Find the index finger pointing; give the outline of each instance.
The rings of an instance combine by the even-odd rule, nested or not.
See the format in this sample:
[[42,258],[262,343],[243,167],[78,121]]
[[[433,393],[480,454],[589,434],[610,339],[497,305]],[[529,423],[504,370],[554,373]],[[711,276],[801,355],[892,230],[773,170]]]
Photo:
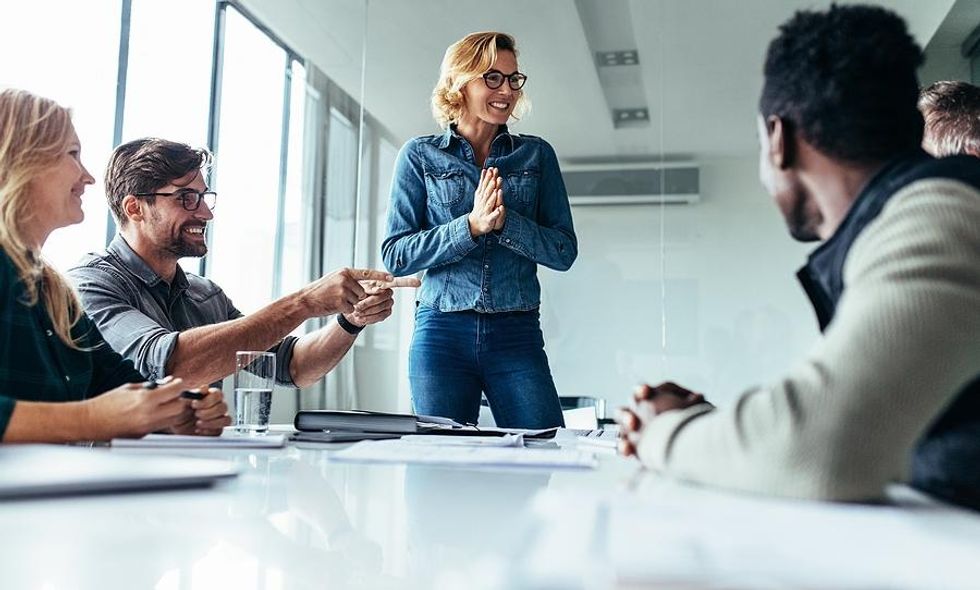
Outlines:
[[387,282],[383,285],[383,288],[416,288],[421,285],[421,281],[417,278],[413,276],[408,276],[404,277],[399,277]]
[[383,271],[371,269],[351,269],[351,275],[359,281],[368,280],[372,280],[389,281],[393,278],[390,274]]

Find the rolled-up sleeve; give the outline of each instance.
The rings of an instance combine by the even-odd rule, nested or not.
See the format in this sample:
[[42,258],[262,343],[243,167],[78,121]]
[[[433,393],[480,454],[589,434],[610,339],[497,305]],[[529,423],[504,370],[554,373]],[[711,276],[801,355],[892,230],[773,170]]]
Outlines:
[[69,271],[83,304],[84,308],[111,348],[132,361],[137,371],[151,379],[162,378],[167,374],[166,366],[176,346],[179,331],[169,330],[140,310],[134,296],[126,292],[125,281],[105,269],[93,267],[80,267]]
[[280,385],[292,387],[296,387],[291,375],[290,366],[294,348],[298,338],[293,336],[286,336],[285,338],[270,349],[269,352],[273,352],[276,356],[276,382]]
[[74,330],[83,337],[83,345],[90,350],[93,371],[91,381],[87,393],[87,397],[93,397],[120,386],[129,383],[137,383],[145,380],[144,375],[135,370],[133,363],[111,348],[98,329],[87,315],[83,314]]
[[[291,375],[290,368],[294,348],[298,338],[294,336],[287,336],[266,351],[276,354],[276,373],[275,377],[277,385],[292,387],[296,387]],[[235,320],[244,317],[244,314],[236,308],[230,298],[222,291],[215,295],[220,298],[220,302],[226,310],[227,315],[226,320]]]

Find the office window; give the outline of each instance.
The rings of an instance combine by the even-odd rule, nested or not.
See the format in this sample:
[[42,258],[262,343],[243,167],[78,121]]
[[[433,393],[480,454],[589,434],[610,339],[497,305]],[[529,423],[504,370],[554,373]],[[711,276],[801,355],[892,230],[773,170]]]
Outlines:
[[355,186],[356,242],[354,256],[354,266],[358,268],[373,267],[374,263],[372,225],[374,201],[373,195],[375,191],[373,174],[375,166],[373,143],[376,135],[371,125],[366,122],[362,125],[363,139],[361,143],[361,152],[360,164],[355,163],[355,168],[359,170],[360,184]]
[[[123,126],[121,143],[144,137],[158,137],[188,144],[194,147],[205,147],[207,142],[214,29],[214,5],[196,0],[174,0],[164,3],[153,0],[133,0],[130,23],[129,51]],[[187,258],[179,262],[186,271],[200,273],[200,259]]]
[[376,184],[374,212],[375,216],[374,224],[376,229],[375,242],[372,247],[372,264],[383,267],[383,263],[381,259],[381,245],[386,236],[387,226],[387,214],[390,197],[390,192],[395,162],[399,147],[384,137],[378,139],[377,149]]
[[306,241],[308,223],[304,223],[304,219],[309,221],[309,210],[305,209],[303,190],[305,173],[304,166],[304,138],[305,120],[304,116],[307,97],[305,68],[297,61],[293,61],[291,69],[291,84],[288,150],[285,192],[282,207],[281,254],[278,269],[280,280],[277,297],[294,292],[309,282],[309,248]]
[[323,271],[327,273],[352,264],[353,252],[357,159],[357,141],[356,132],[351,121],[337,109],[331,107],[329,120],[326,174],[326,224],[324,230]]
[[211,245],[206,274],[221,286],[240,310],[249,313],[268,303],[273,295],[276,224],[279,197],[285,74],[287,61],[286,52],[234,9],[226,9],[223,73],[219,112],[220,116],[213,184],[219,196],[211,231]]
[[130,24],[130,34],[124,123],[122,141],[151,136],[187,143],[196,147],[206,146],[207,140],[214,28],[214,5],[196,0],[133,0]]
[[[374,237],[371,251],[373,267],[384,269],[381,257],[381,244],[386,237],[387,225],[387,212],[389,203],[391,183],[398,147],[383,137],[377,142],[377,159],[374,201]],[[399,325],[397,316],[392,318],[373,327],[372,334],[374,348],[388,350],[396,350],[398,341]],[[396,293],[399,305],[414,309],[412,302],[414,293],[405,290],[401,290]]]
[[74,124],[82,145],[82,161],[98,182],[83,194],[84,222],[58,230],[50,236],[43,250],[46,257],[59,269],[65,270],[74,264],[83,253],[103,247],[105,242],[107,206],[101,180],[112,142],[121,15],[119,2],[78,2],[74,0],[44,0],[32,2],[6,2],[0,20],[0,55],[4,56],[0,74],[0,86],[21,88],[52,99],[72,109]]

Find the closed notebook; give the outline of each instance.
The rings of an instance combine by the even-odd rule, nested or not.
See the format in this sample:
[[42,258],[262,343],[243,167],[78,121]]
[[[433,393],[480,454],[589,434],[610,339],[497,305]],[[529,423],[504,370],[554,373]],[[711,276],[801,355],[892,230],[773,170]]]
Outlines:
[[295,428],[300,431],[320,432],[325,431],[345,431],[399,434],[412,434],[425,431],[425,427],[420,426],[418,418],[413,415],[358,411],[317,411],[310,410],[297,412],[294,422]]

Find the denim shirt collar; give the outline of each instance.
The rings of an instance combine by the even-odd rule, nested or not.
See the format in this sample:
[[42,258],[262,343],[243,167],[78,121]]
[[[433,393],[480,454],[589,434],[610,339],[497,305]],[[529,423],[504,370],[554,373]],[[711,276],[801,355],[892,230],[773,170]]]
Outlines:
[[[439,149],[445,150],[450,144],[453,139],[460,141],[467,141],[463,136],[458,133],[456,123],[451,123],[447,128],[442,137],[438,145]],[[502,135],[507,135],[508,141],[512,152],[515,146],[514,141],[514,135],[509,133],[509,130],[506,124],[499,126],[493,141],[495,141]]]
[[[130,246],[118,232],[107,248],[108,252],[120,261],[125,268],[143,282],[150,288],[155,287],[161,283],[166,284],[163,278],[158,275]],[[171,291],[179,292],[187,288],[188,284],[186,276],[178,264],[176,273],[173,280],[173,284],[169,286]]]

